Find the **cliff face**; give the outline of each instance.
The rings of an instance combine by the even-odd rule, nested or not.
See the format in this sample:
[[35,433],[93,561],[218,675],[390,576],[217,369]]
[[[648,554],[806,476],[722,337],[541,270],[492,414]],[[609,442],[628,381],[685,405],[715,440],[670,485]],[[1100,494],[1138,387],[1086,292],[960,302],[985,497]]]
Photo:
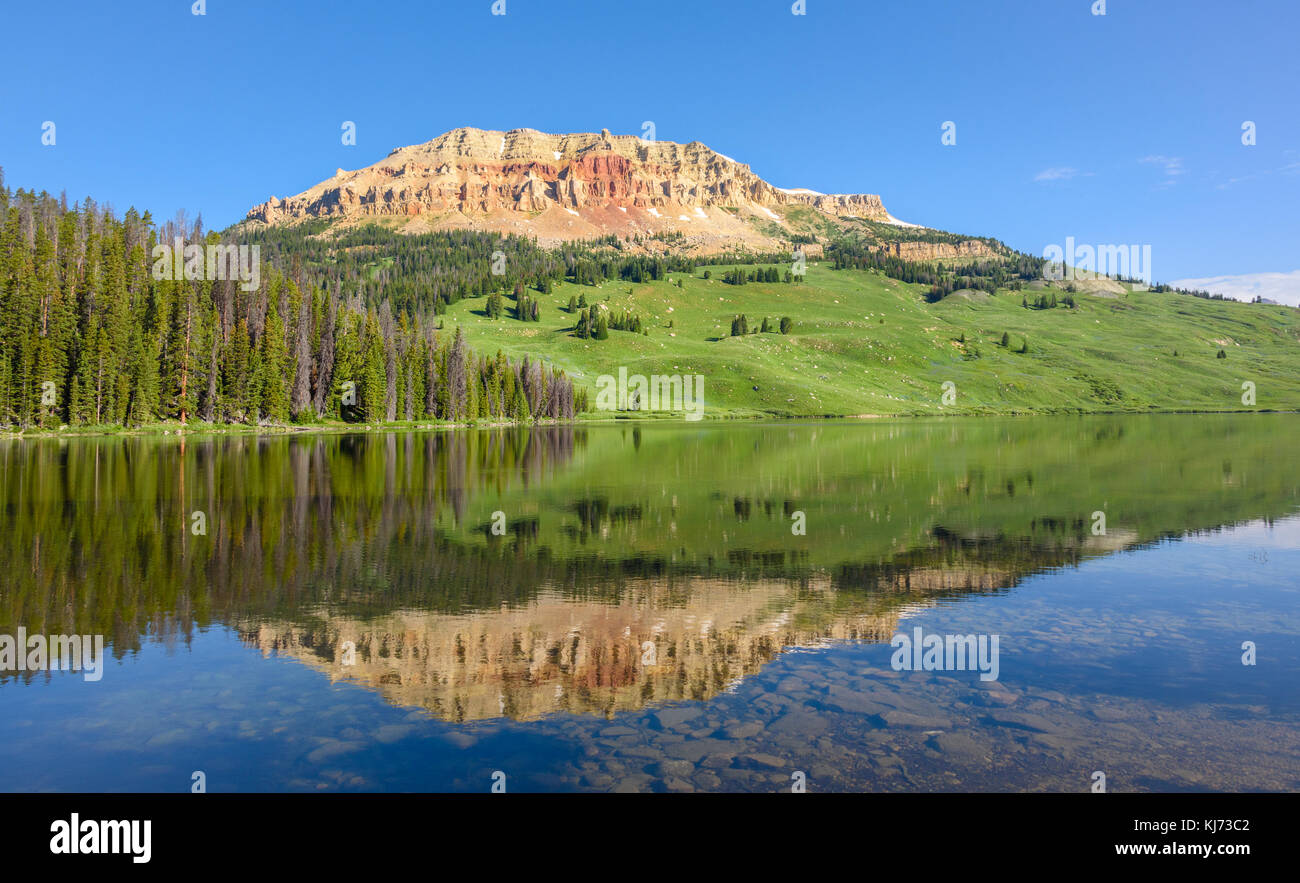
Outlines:
[[886,254],[911,262],[953,258],[992,257],[999,254],[984,241],[972,239],[956,243],[934,243],[922,241],[897,241],[884,243],[882,247]]
[[754,174],[748,165],[736,162],[698,142],[683,144],[602,133],[546,134],[526,128],[502,132],[461,127],[424,144],[396,149],[380,162],[356,171],[338,170],[334,177],[286,200],[273,197],[249,211],[247,221],[279,225],[313,217],[363,221],[386,217],[403,219],[410,233],[455,226],[535,235],[541,241],[559,241],[612,234],[678,232],[703,242],[734,240],[756,245],[775,243],[781,238],[768,221],[782,226],[786,209],[804,206],[834,217],[892,221],[878,195],[830,195],[774,187]]

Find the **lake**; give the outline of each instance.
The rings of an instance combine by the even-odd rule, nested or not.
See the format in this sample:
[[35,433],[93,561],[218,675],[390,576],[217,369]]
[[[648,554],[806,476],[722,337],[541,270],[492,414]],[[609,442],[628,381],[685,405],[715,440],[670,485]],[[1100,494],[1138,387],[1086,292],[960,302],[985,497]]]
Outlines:
[[80,671],[0,671],[0,790],[189,791],[196,774],[213,791],[791,791],[1231,791],[1300,789],[1300,415],[1253,414],[757,423],[628,422],[524,429],[0,440],[0,635],[102,635],[105,660],[97,680]]

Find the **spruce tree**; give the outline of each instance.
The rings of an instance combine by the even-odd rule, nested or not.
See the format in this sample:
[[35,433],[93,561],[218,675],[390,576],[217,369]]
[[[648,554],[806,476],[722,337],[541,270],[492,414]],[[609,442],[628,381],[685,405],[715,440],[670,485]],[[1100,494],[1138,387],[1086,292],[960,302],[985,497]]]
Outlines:
[[260,374],[258,410],[262,419],[277,423],[287,422],[290,415],[290,406],[288,389],[289,361],[285,329],[278,305],[281,289],[274,285],[269,293],[265,325],[261,340],[259,366]]

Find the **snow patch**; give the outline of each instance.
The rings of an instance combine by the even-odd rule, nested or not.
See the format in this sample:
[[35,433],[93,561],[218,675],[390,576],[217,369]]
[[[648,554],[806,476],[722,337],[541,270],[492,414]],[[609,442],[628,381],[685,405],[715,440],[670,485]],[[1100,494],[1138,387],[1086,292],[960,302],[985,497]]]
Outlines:
[[684,221],[688,221],[692,219],[689,216],[685,215],[680,215],[679,214],[678,219]]
[[646,210],[654,217],[657,218],[661,217],[659,212],[655,208],[651,207]]
[[576,211],[572,209],[566,207],[565,210],[569,213],[575,216],[579,216],[579,212]]
[[922,228],[924,225],[921,225],[905,222],[898,219],[887,213],[887,222],[889,224],[906,228]]
[[771,210],[765,206],[758,206],[759,209],[767,214],[771,219],[776,220],[780,220],[779,216]]
[[694,208],[694,213],[697,217],[701,219],[708,220],[708,214],[700,207],[698,206]]
[[776,189],[782,192],[790,194],[800,194],[820,196],[825,195],[817,191],[806,188],[796,188],[790,189],[777,187]]
[[560,151],[553,151],[553,155],[555,160],[560,160],[562,155]]
[[620,205],[619,210],[625,213],[627,212],[627,208],[621,206]]

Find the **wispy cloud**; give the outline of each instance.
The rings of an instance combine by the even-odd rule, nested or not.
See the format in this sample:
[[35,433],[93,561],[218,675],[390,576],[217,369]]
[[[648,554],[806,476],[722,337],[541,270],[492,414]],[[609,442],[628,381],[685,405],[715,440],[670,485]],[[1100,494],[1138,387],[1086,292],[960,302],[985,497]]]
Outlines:
[[1216,186],[1220,191],[1242,182],[1253,180],[1275,174],[1290,176],[1300,175],[1300,161],[1291,161],[1275,169],[1268,169],[1235,177],[1231,177]]
[[1224,190],[1236,184],[1258,178],[1264,175],[1270,174],[1269,170],[1264,172],[1251,173],[1236,177],[1231,177],[1224,182],[1218,185],[1217,189]]
[[1162,155],[1148,155],[1138,161],[1143,164],[1153,164],[1162,166],[1165,174],[1165,179],[1156,186],[1163,189],[1174,185],[1178,177],[1186,173],[1182,158]]
[[1146,164],[1158,164],[1164,166],[1166,174],[1170,176],[1178,176],[1184,174],[1183,161],[1182,157],[1171,157],[1163,155],[1150,155],[1141,159],[1140,162]]
[[1082,173],[1077,169],[1073,167],[1051,167],[1038,172],[1033,179],[1036,182],[1046,182],[1068,180],[1081,175],[1091,174],[1089,173]]

